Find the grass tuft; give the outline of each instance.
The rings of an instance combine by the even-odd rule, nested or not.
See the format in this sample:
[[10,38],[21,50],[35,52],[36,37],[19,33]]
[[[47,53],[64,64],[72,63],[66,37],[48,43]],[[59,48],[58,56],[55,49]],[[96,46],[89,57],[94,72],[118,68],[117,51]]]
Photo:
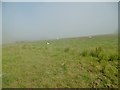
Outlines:
[[70,48],[66,48],[65,47],[64,52],[69,52],[70,50]]

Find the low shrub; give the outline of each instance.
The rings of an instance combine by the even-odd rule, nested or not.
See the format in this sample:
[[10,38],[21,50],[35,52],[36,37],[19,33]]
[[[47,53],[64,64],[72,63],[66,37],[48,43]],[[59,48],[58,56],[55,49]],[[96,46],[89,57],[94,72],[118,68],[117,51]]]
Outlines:
[[118,55],[113,54],[108,57],[108,61],[118,60]]
[[66,48],[65,47],[64,52],[68,52],[70,49],[71,48]]
[[97,57],[97,59],[102,51],[102,48],[100,47],[97,48],[94,49],[96,50],[91,50],[90,52],[90,56],[95,57]]

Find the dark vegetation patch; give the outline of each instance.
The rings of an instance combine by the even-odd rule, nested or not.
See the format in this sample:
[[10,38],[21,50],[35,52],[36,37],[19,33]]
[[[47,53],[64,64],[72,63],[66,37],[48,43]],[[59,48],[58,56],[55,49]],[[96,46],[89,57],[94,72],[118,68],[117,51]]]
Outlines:
[[65,47],[64,52],[69,52],[70,50],[70,48],[66,48]]
[[85,50],[81,51],[83,52],[79,54],[84,57],[88,56],[92,57],[97,58],[98,62],[102,61],[100,60],[105,60],[109,61],[118,60],[118,55],[116,54],[108,54],[110,55],[106,54],[109,52],[105,52],[103,48],[102,47],[98,47],[94,49]]

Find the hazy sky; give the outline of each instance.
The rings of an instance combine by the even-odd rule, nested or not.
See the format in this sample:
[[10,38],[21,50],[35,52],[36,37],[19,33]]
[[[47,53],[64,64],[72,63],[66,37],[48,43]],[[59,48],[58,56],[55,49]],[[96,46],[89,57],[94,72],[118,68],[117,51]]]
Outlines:
[[70,37],[85,36],[87,35],[104,34],[117,32],[118,28],[118,3],[116,2],[102,2],[104,3],[96,2],[84,2],[86,3],[81,2],[77,3],[69,2],[56,2],[58,3],[52,2],[26,2],[3,2],[2,7],[3,23],[3,42],[7,42],[23,40],[35,40],[48,39],[55,38],[60,37],[58,38]]
[[0,1],[0,44],[2,44],[2,3]]

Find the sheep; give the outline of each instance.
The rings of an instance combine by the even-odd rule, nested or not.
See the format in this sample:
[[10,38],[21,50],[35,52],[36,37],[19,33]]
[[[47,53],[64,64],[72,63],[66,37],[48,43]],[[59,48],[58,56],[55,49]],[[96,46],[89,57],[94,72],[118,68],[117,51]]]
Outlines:
[[90,38],[92,38],[92,36],[87,37]]
[[46,44],[49,45],[51,43],[47,42]]

